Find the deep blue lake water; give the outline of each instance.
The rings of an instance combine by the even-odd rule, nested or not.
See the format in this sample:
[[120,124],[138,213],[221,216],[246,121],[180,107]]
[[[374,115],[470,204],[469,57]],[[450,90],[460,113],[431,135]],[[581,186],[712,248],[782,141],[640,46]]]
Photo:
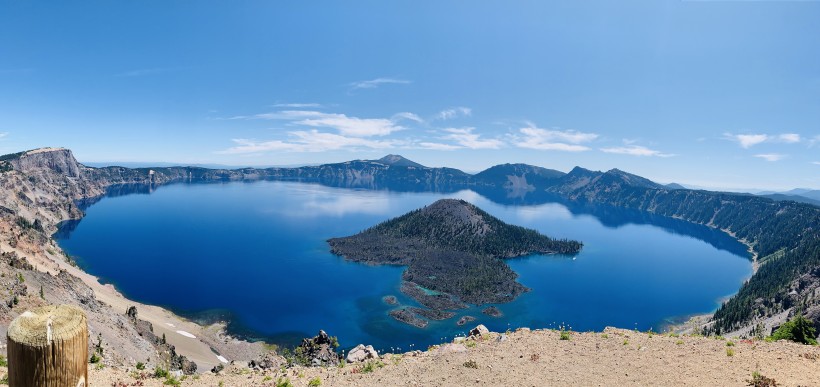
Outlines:
[[[292,343],[321,329],[338,336],[343,348],[363,343],[380,348],[422,348],[463,333],[480,322],[497,331],[524,326],[538,328],[568,324],[574,330],[599,330],[607,326],[658,330],[671,319],[715,310],[722,299],[735,293],[752,271],[746,248],[723,233],[678,221],[605,208],[573,208],[557,203],[524,206],[497,204],[469,190],[449,194],[429,193],[403,193],[335,188],[311,184],[265,181],[250,183],[164,185],[150,194],[136,194],[105,198],[87,209],[87,216],[56,235],[60,245],[87,271],[116,286],[127,297],[146,303],[161,305],[192,319],[229,319],[232,332],[277,343]],[[398,291],[403,267],[371,266],[348,262],[329,253],[326,238],[345,236],[445,197],[463,198],[506,222],[532,228],[553,237],[577,239],[584,243],[583,251],[573,258],[561,256],[533,256],[506,261],[520,276],[519,281],[533,290],[508,304],[498,304],[505,316],[498,318],[482,315],[478,307],[460,311],[454,319],[434,322],[423,330],[395,321],[386,314],[393,308],[382,301],[383,295],[396,295],[402,305],[416,305]],[[477,317],[477,321],[461,328],[454,322],[465,313]]]

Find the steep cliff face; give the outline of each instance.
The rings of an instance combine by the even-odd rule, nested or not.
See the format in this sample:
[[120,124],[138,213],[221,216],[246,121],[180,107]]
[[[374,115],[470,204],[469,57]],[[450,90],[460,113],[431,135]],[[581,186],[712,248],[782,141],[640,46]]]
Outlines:
[[105,361],[110,364],[130,364],[136,359],[145,360],[155,355],[155,348],[126,324],[123,315],[97,300],[94,292],[86,283],[66,271],[68,259],[49,236],[57,229],[58,222],[67,219],[78,219],[83,215],[73,201],[103,194],[107,183],[92,179],[93,170],[78,163],[68,149],[48,148],[20,153],[6,160],[13,167],[0,173],[0,269],[3,289],[14,294],[0,306],[0,335],[4,340],[6,327],[17,316],[25,310],[42,305],[67,303],[81,307],[87,314],[91,336],[90,347],[99,343],[116,350],[106,352]]
[[16,158],[9,160],[15,170],[25,173],[30,173],[45,169],[73,178],[78,178],[86,167],[79,163],[74,157],[70,150],[62,148],[42,148],[26,152]]

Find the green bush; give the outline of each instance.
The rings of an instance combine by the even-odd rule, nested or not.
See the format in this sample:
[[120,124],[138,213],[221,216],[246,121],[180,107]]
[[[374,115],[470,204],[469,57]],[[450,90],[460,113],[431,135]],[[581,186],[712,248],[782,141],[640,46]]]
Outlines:
[[309,381],[308,386],[312,387],[316,387],[321,386],[321,379],[318,377],[314,377]]
[[168,371],[160,367],[156,367],[154,371],[154,377],[159,378],[167,378],[169,374]]
[[800,315],[798,315],[793,319],[785,323],[776,330],[768,339],[772,341],[783,340],[788,340],[805,344],[817,345],[815,329],[812,321]]

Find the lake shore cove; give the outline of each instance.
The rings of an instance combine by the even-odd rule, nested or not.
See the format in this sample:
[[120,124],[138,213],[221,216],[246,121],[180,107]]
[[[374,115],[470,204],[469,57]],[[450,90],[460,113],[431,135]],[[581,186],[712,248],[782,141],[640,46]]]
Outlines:
[[579,241],[553,239],[527,228],[507,224],[465,201],[453,199],[441,199],[425,207],[387,221],[349,237],[328,239],[331,252],[351,261],[372,264],[407,265],[407,270],[403,273],[401,291],[429,309],[405,308],[390,313],[396,320],[421,328],[425,327],[427,322],[420,317],[436,316],[436,320],[451,318],[453,313],[430,313],[467,308],[466,303],[477,305],[510,302],[529,289],[517,282],[518,276],[502,259],[538,254],[577,254],[584,245]]

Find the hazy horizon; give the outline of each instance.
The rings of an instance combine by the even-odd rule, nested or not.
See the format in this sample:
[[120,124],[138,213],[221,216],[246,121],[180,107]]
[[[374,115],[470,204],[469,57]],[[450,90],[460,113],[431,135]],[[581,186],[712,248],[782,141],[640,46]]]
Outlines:
[[85,163],[159,163],[241,166],[290,166],[379,158],[391,152],[431,167],[448,166],[472,173],[502,163],[524,163],[567,172],[575,165],[594,170],[620,169],[658,182],[721,190],[787,190],[800,187],[820,189],[820,45],[820,2],[746,1],[525,2],[475,3],[444,1],[431,3],[327,2],[320,7],[301,2],[207,2],[146,1],[135,3],[97,1],[78,3],[0,2],[0,154],[53,145],[68,148]]

